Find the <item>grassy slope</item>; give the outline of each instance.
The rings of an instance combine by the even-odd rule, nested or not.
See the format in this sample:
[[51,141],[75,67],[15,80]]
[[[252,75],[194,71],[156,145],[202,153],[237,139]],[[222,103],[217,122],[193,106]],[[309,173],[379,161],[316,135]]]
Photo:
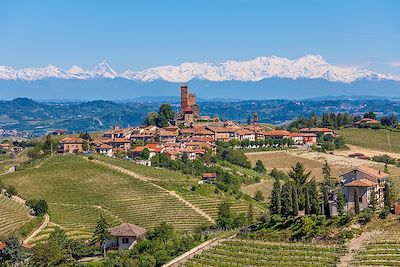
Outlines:
[[5,184],[14,184],[19,192],[25,199],[38,198],[44,198],[49,204],[49,214],[52,222],[65,228],[70,235],[83,236],[90,235],[101,212],[105,215],[113,225],[123,222],[130,222],[148,228],[154,227],[163,221],[171,223],[177,230],[190,230],[201,224],[206,223],[205,219],[178,200],[150,183],[144,182],[75,156],[57,156],[42,163],[38,168],[22,170],[15,173],[6,175],[1,177]]
[[[180,172],[157,168],[143,166],[124,160],[105,158],[107,157],[97,156],[96,159],[104,161],[130,170],[154,179],[153,182],[163,187],[176,192],[186,200],[198,207],[215,219],[217,218],[218,206],[222,201],[226,200],[231,204],[232,210],[236,213],[247,212],[248,210],[249,202],[242,199],[236,199],[220,190],[215,190],[215,187],[207,184],[198,185],[199,178],[183,174]],[[256,212],[261,211],[262,207],[258,205],[254,201]],[[251,170],[247,170],[254,174],[255,172]],[[195,191],[191,190],[195,185]]]
[[0,195],[0,239],[18,230],[28,223],[31,219],[28,214],[28,209],[24,206],[16,202],[11,200],[4,196]]
[[346,128],[338,131],[338,134],[345,139],[346,143],[372,149],[390,152],[400,153],[400,132],[393,132],[388,130],[382,129],[377,130],[369,129]]

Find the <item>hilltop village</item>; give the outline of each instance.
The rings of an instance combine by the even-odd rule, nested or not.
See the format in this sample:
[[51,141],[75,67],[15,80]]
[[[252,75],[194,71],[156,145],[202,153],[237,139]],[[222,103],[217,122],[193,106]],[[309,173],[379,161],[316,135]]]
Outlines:
[[[326,128],[304,128],[295,133],[284,130],[268,130],[259,124],[258,112],[255,112],[252,121],[249,120],[247,125],[242,125],[232,121],[221,121],[216,114],[214,117],[200,115],[200,106],[196,102],[196,96],[190,93],[187,85],[181,86],[181,111],[175,114],[174,118],[167,118],[167,123],[164,128],[153,125],[143,126],[132,128],[125,128],[115,127],[111,130],[107,131],[100,137],[91,139],[88,145],[95,153],[104,154],[108,156],[113,156],[119,153],[125,153],[128,157],[135,159],[143,150],[147,149],[150,153],[150,158],[156,153],[164,153],[173,160],[185,154],[191,159],[204,154],[207,149],[215,153],[216,146],[216,142],[220,141],[227,142],[248,142],[247,147],[264,147],[272,144],[272,140],[279,141],[286,144],[303,145],[309,147],[317,143],[317,135],[321,134],[325,135],[336,136],[336,134],[333,130]],[[80,153],[88,149],[84,149],[85,140],[81,138],[70,137],[60,140],[60,152],[65,153]],[[136,146],[132,148],[132,144],[143,144]]]

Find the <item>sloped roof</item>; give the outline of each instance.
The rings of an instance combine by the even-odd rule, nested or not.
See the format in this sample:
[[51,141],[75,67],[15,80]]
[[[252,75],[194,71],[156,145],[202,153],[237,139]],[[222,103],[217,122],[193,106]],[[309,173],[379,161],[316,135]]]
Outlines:
[[63,139],[59,142],[66,144],[79,144],[83,143],[84,140],[82,138],[74,137],[68,137]]
[[374,182],[364,178],[364,179],[355,180],[351,182],[344,185],[346,187],[373,187],[377,185],[378,184]]
[[129,223],[124,223],[120,225],[115,227],[109,228],[109,231],[112,236],[125,237],[138,237],[142,236],[146,233],[146,229]]
[[298,131],[301,132],[332,132],[334,131],[328,128],[319,128],[315,127],[313,128],[303,128]]
[[284,130],[274,130],[267,132],[263,135],[268,136],[289,136],[292,134],[288,131]]
[[362,165],[363,166],[359,166],[341,174],[340,176],[342,176],[349,173],[354,171],[358,171],[366,174],[374,178],[379,179],[387,178],[390,175],[388,174],[383,172],[372,168],[368,166]]

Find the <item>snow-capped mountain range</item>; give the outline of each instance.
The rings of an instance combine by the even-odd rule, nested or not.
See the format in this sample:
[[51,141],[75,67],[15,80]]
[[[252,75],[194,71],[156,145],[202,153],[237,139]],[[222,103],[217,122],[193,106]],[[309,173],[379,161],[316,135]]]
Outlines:
[[53,65],[49,65],[45,67],[33,68],[15,69],[5,66],[0,66],[0,80],[25,80],[29,81],[40,80],[48,78],[71,79],[77,79],[81,80],[106,78],[110,79],[119,78],[130,80],[148,82],[159,80],[164,80],[170,82],[187,82],[193,79],[207,80],[212,81],[258,81],[270,78],[307,79],[323,79],[334,82],[350,83],[357,80],[389,80],[400,81],[400,76],[389,74],[382,74],[367,70],[354,67],[332,65],[327,62],[320,55],[309,55],[293,60],[274,56],[266,57],[259,57],[255,59],[247,61],[228,61],[220,64],[204,63],[184,63],[178,66],[164,66],[156,67],[140,71],[134,71],[128,70],[119,74],[114,70],[105,62],[100,63],[91,70],[86,70],[74,65],[68,70],[63,70]]

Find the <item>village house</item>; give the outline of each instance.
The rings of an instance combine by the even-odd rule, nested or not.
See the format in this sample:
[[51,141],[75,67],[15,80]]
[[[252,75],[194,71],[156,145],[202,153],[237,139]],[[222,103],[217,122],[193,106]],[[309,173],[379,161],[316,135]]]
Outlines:
[[290,138],[291,134],[289,131],[283,130],[271,130],[273,131],[265,132],[264,134],[265,138],[276,139],[282,139],[286,138],[286,139]]
[[208,142],[190,141],[186,141],[188,142],[183,142],[181,143],[181,147],[195,150],[204,149],[211,151],[212,156],[213,155],[216,155],[216,150],[217,146],[212,142]]
[[205,182],[209,183],[213,183],[215,182],[217,178],[217,174],[214,172],[205,172],[207,173],[202,173],[202,181]]
[[146,229],[132,224],[124,223],[115,227],[109,228],[109,230],[111,237],[109,240],[106,240],[105,245],[106,249],[110,249],[121,250],[127,249],[129,250],[133,248],[137,241],[144,237],[146,233]]
[[214,133],[214,140],[217,141],[223,141],[227,142],[233,139],[235,139],[235,134],[236,130],[235,128],[221,127],[212,127],[210,126],[206,128]]
[[203,149],[196,149],[184,148],[180,148],[168,147],[170,148],[166,148],[164,152],[171,160],[175,160],[179,159],[184,155],[186,155],[189,160],[194,160],[199,156],[200,156],[204,155],[206,151]]
[[148,149],[149,153],[149,159],[150,159],[156,155],[158,153],[163,153],[165,149],[166,148],[162,145],[159,145],[155,143],[149,143],[151,144],[147,144],[144,146],[138,146],[132,149],[131,154],[131,158],[133,159],[139,156],[141,152],[145,149]]
[[317,135],[320,134],[326,135],[330,135],[334,137],[338,136],[337,135],[335,131],[328,128],[303,128],[299,130],[299,133],[312,133]]
[[235,133],[235,137],[234,139],[241,141],[247,140],[251,141],[255,141],[256,139],[256,134],[252,131],[248,129],[238,129]]
[[179,134],[179,139],[186,139],[205,138],[212,138],[210,139],[214,140],[214,132],[209,130],[204,127],[191,127],[193,128],[188,128],[180,129]]
[[132,129],[130,128],[124,129],[117,126],[114,126],[113,129],[110,130],[105,132],[103,135],[103,137],[108,138],[125,138],[130,139],[130,136],[132,132]]
[[161,129],[158,134],[159,135],[159,139],[161,143],[175,143],[177,139],[178,133],[178,131],[171,131],[163,129]]
[[384,187],[386,182],[389,177],[389,174],[383,172],[372,168],[367,166],[359,166],[344,173],[340,175],[342,178],[342,190],[345,196],[346,202],[347,204],[345,209],[349,211],[354,210],[354,206],[355,200],[354,198],[356,190],[359,199],[360,207],[360,211],[368,207],[370,203],[371,199],[370,200],[371,191],[375,191],[377,200],[379,206],[383,206],[384,192]]
[[83,152],[83,145],[84,141],[82,138],[74,137],[69,137],[62,139],[59,143],[59,151],[63,153],[71,153],[69,154],[75,153],[79,153]]
[[305,145],[303,144],[309,145],[316,144],[317,142],[317,138],[316,134],[312,133],[290,133],[290,137],[296,145]]
[[109,157],[112,157],[113,155],[113,147],[107,144],[101,143],[100,145],[96,146],[95,147],[95,152],[100,154],[105,155]]
[[364,118],[359,121],[356,122],[352,125],[355,127],[363,127],[361,126],[367,127],[374,126],[378,126],[380,125],[380,121],[376,120],[377,119]]

